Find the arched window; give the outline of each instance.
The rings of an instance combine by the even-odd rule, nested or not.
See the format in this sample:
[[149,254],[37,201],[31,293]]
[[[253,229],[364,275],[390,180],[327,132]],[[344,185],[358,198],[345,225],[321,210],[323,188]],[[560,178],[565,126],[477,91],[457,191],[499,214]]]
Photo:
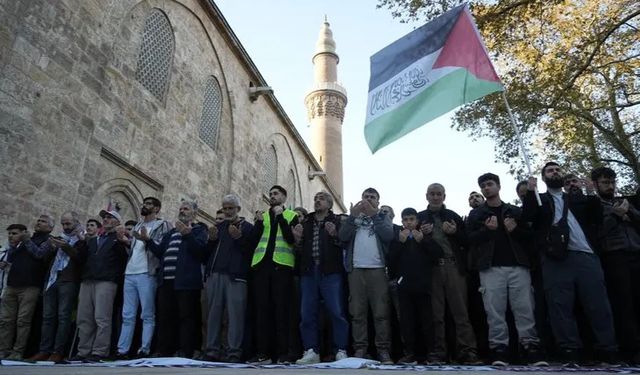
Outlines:
[[175,45],[174,35],[171,26],[167,17],[160,9],[153,8],[146,19],[142,37],[142,41],[137,63],[136,72],[136,80],[138,81],[159,100],[164,102],[169,82],[170,73],[172,65]]
[[215,150],[216,146],[217,136],[221,114],[222,100],[220,85],[215,77],[211,76],[206,80],[204,95],[204,99],[199,134],[200,138],[210,147]]
[[275,147],[272,145],[268,147],[263,160],[261,187],[266,194],[270,188],[277,183],[277,155]]

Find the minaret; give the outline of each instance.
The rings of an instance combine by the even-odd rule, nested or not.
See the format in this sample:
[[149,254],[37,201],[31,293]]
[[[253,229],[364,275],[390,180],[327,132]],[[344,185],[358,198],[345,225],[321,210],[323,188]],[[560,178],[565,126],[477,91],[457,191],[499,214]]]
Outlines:
[[311,150],[320,165],[325,172],[329,182],[340,195],[339,199],[343,199],[342,141],[341,130],[347,98],[346,90],[337,81],[337,65],[340,59],[336,53],[336,45],[326,17],[321,28],[312,61],[314,65],[314,85],[305,98],[305,104],[307,108],[309,122],[312,129],[311,144]]

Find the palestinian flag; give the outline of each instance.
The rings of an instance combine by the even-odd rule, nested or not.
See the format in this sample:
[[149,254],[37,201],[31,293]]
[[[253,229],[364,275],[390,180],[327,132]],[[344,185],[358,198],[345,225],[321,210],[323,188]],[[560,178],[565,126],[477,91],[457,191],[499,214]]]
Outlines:
[[372,153],[389,144],[434,119],[463,104],[470,102],[493,92],[502,91],[503,87],[490,60],[467,4],[463,4],[447,12],[381,50],[371,57],[371,69],[365,130],[365,137]]

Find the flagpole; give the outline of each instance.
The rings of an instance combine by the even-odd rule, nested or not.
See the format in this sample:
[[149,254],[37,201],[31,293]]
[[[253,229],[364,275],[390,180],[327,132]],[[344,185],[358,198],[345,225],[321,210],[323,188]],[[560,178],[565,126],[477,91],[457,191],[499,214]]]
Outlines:
[[[525,148],[521,133],[516,123],[515,118],[513,114],[510,106],[506,97],[506,89],[502,91],[502,96],[508,112],[511,122],[513,128],[516,134],[518,142],[520,147],[521,153],[525,162],[526,168],[527,166],[529,176],[533,175],[530,161],[529,156]],[[535,190],[537,202],[539,206],[542,206],[540,197],[536,186]]]

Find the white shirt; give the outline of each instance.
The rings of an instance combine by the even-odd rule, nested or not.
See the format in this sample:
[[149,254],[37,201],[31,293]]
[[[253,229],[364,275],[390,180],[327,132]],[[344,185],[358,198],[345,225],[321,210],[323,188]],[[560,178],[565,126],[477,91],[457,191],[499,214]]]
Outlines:
[[[567,221],[569,228],[569,237],[568,250],[579,251],[590,253],[593,253],[584,233],[577,220],[569,208],[567,215]],[[555,224],[561,219],[564,206],[564,201],[562,198],[562,190],[548,190],[554,201],[555,210],[553,223]]]

